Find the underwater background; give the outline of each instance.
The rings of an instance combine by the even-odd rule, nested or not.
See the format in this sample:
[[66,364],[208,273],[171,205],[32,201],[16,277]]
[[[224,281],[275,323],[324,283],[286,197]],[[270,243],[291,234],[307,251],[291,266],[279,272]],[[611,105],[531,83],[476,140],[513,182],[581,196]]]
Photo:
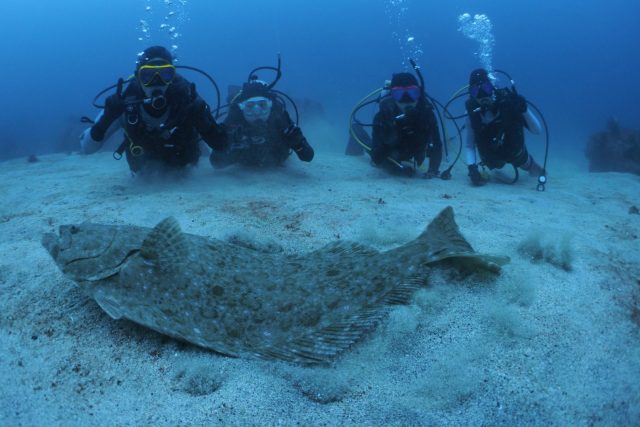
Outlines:
[[[98,112],[90,105],[95,93],[133,72],[137,53],[152,44],[174,45],[180,64],[201,67],[215,78],[225,97],[227,85],[243,83],[252,67],[276,64],[277,53],[282,53],[284,74],[278,88],[295,97],[314,99],[322,104],[336,138],[332,141],[311,141],[314,146],[345,147],[349,111],[359,99],[381,85],[394,72],[409,68],[406,59],[411,55],[423,68],[429,94],[443,103],[466,82],[470,71],[486,63],[511,73],[521,93],[543,110],[551,131],[551,154],[574,147],[580,155],[589,134],[602,128],[609,117],[616,117],[624,127],[638,127],[640,88],[638,84],[640,26],[637,22],[640,3],[630,0],[613,0],[605,2],[556,2],[489,0],[480,1],[358,0],[341,1],[123,0],[98,1],[62,0],[51,2],[27,0],[1,2],[0,17],[4,85],[0,102],[0,159],[65,150],[83,127],[77,120],[84,115],[92,117]],[[462,31],[461,15],[468,13],[471,25],[477,14],[484,15],[490,28],[476,28],[476,40]],[[196,82],[202,95],[212,104],[216,102],[210,84],[199,75],[185,70],[183,75]],[[453,105],[452,113],[462,112],[462,102]]]
[[[577,1],[431,0],[271,1],[239,0],[5,0],[0,3],[3,85],[0,100],[0,177],[0,415],[0,426],[187,425],[352,425],[640,426],[640,174],[589,171],[584,151],[587,141],[618,143],[619,135],[590,138],[614,116],[624,128],[640,128],[638,73],[640,62],[637,0]],[[499,276],[465,275],[444,267],[428,270],[429,285],[415,293],[411,304],[394,306],[371,334],[328,366],[312,367],[228,357],[169,338],[126,320],[113,321],[77,284],[61,273],[42,243],[42,236],[81,223],[151,227],[171,215],[186,233],[231,242],[234,237],[258,245],[276,242],[288,254],[305,254],[337,241],[352,241],[384,252],[414,240],[440,211],[452,206],[462,233],[476,251],[512,258]],[[255,66],[275,66],[280,52],[284,74],[277,87],[297,100],[315,100],[324,108],[303,107],[300,125],[317,153],[311,164],[290,159],[285,167],[263,172],[239,168],[211,169],[205,159],[186,177],[152,180],[132,178],[125,162],[112,160],[113,138],[103,151],[87,156],[77,154],[82,116],[95,117],[94,95],[133,72],[138,51],[158,43],[174,50],[180,64],[202,68],[215,78],[225,99],[228,85],[240,85]],[[483,187],[470,186],[462,160],[450,181],[405,179],[371,166],[367,156],[344,156],[349,114],[356,103],[397,71],[410,71],[409,56],[421,65],[429,93],[443,103],[466,82],[470,71],[483,65],[510,72],[520,92],[542,110],[551,132],[548,191],[536,191],[536,178],[523,175],[516,185],[502,185],[498,179]],[[184,71],[207,101],[215,105],[215,92],[200,74]],[[527,134],[527,147],[541,162],[544,137]],[[358,118],[366,122],[374,107],[360,111]],[[453,103],[452,114],[462,113],[462,100]],[[272,80],[271,72],[259,72],[260,79]]]

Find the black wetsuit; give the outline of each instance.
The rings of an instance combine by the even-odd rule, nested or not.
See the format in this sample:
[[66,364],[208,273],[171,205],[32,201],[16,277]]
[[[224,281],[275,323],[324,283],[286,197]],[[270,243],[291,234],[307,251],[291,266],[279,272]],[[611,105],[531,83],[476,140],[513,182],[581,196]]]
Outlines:
[[526,110],[526,101],[518,95],[506,89],[497,89],[496,94],[496,99],[489,109],[496,119],[484,124],[481,116],[487,112],[473,97],[467,100],[465,106],[474,136],[476,146],[482,161],[489,169],[502,168],[506,163],[510,163],[517,167],[521,167],[527,163],[529,156],[525,143],[524,134],[524,128],[528,127],[523,115]]
[[312,161],[314,154],[314,150],[309,144],[299,128],[295,126],[288,113],[280,101],[273,99],[271,111],[267,122],[248,123],[238,105],[233,104],[224,123],[228,133],[228,148],[223,152],[213,152],[210,159],[213,167],[224,167],[236,163],[244,166],[255,167],[268,167],[282,165],[289,156],[291,151],[295,152],[299,159],[306,162]]
[[[121,123],[126,138],[118,150],[121,155],[124,150],[131,171],[138,172],[155,166],[178,168],[197,164],[200,154],[199,143],[200,137],[215,151],[225,150],[227,144],[226,133],[222,127],[216,124],[209,107],[195,91],[195,87],[178,74],[167,88],[165,95],[168,104],[163,110],[156,110],[141,101],[144,97],[144,93],[137,80],[133,80],[126,88],[122,95],[126,104]],[[104,128],[108,128],[111,123],[100,123]],[[105,112],[114,122],[118,117],[114,118]]]
[[426,157],[430,158],[428,172],[437,176],[442,158],[442,143],[433,107],[421,97],[415,108],[403,115],[400,109],[392,98],[385,98],[380,103],[379,111],[374,118],[372,136],[372,144],[370,154],[374,163],[385,167],[393,172],[403,172],[394,162],[389,161],[389,157],[397,162],[413,160],[419,167],[423,163]]

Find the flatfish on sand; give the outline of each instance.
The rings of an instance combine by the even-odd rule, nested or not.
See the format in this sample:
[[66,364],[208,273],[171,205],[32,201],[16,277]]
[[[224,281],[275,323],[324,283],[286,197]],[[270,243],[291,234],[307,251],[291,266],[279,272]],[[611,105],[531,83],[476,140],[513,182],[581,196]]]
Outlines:
[[396,248],[383,252],[356,242],[336,241],[309,253],[291,254],[246,244],[219,240],[183,233],[175,219],[167,218],[153,228],[85,223],[61,226],[58,235],[51,233],[44,235],[43,244],[64,274],[74,281],[114,319],[127,319],[169,336],[230,356],[283,360],[303,364],[328,363],[374,328],[394,304],[407,304],[417,289],[426,286],[430,267],[446,261],[447,268],[465,267],[498,273],[509,258],[478,254],[462,236],[454,220],[452,207],[442,211],[416,239]]

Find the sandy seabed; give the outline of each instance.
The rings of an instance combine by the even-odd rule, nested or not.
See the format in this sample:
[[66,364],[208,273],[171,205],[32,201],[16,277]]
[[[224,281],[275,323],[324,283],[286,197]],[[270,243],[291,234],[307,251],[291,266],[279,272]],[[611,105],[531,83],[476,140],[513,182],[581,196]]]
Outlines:
[[[397,178],[371,167],[365,158],[320,151],[310,165],[290,158],[285,168],[266,173],[235,168],[214,172],[204,159],[189,177],[152,182],[131,178],[125,162],[112,161],[110,152],[87,156],[59,154],[41,157],[36,164],[20,159],[0,163],[0,246],[0,424],[8,426],[55,425],[399,425],[640,425],[640,214],[640,177],[618,173],[590,174],[581,166],[553,158],[547,191],[535,192],[535,180],[527,177],[512,186],[495,183],[479,188],[470,187],[463,165],[455,169],[452,181]],[[114,321],[62,274],[41,244],[42,235],[64,224],[89,222],[152,226],[169,215],[177,218],[185,232],[223,239],[238,233],[253,239],[275,241],[291,252],[312,250],[336,239],[356,240],[383,250],[411,241],[442,208],[453,206],[460,229],[477,251],[510,256],[512,260],[498,278],[464,277],[439,270],[432,271],[429,287],[417,293],[412,304],[395,308],[388,318],[370,335],[328,367],[307,368],[279,362],[232,359],[176,341],[127,321]]]

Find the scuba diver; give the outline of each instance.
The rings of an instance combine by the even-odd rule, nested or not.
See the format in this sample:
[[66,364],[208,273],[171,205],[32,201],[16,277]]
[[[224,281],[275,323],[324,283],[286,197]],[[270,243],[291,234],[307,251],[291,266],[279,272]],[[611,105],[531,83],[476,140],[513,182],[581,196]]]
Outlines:
[[465,147],[468,172],[472,185],[477,186],[483,185],[489,180],[480,173],[476,156],[476,147],[480,156],[481,164],[491,169],[498,169],[509,163],[513,165],[517,177],[517,168],[528,171],[530,176],[543,177],[546,181],[546,174],[544,168],[538,164],[528,152],[525,144],[524,133],[525,127],[534,134],[538,134],[542,132],[541,124],[528,107],[528,102],[513,89],[503,88],[498,89],[492,83],[486,69],[476,69],[470,74],[469,83],[469,98],[465,104],[467,115],[466,121],[467,135]]
[[[379,109],[374,118],[372,134],[370,155],[373,163],[386,169],[392,173],[408,176],[413,176],[416,172],[415,165],[420,166],[429,156],[429,166],[424,178],[432,178],[440,176],[439,168],[442,160],[442,143],[436,119],[432,105],[425,95],[423,89],[413,74],[402,73],[393,74],[388,90],[390,95],[382,97],[379,103]],[[414,166],[401,163],[412,161]]]
[[[301,161],[310,162],[314,156],[314,151],[304,136],[300,128],[292,120],[287,112],[284,97],[290,100],[286,95],[273,89],[281,75],[279,58],[277,67],[260,67],[251,71],[248,80],[237,94],[232,97],[224,124],[227,130],[229,144],[224,151],[211,152],[210,161],[214,168],[221,168],[236,164],[252,167],[265,167],[282,166],[293,151]],[[260,81],[254,73],[258,69],[269,69],[277,72],[276,79],[270,84]]]
[[178,74],[173,63],[173,56],[165,47],[153,46],[146,49],[139,57],[134,75],[123,90],[124,80],[118,80],[116,93],[106,99],[104,109],[98,116],[95,122],[81,135],[81,148],[83,153],[90,154],[99,150],[107,138],[119,128],[123,128],[125,139],[113,155],[118,159],[125,153],[130,169],[134,174],[147,171],[155,171],[160,167],[179,169],[196,165],[200,156],[199,142],[200,138],[215,152],[222,152],[227,147],[227,137],[224,128],[216,123],[209,106],[197,93],[194,85]]

